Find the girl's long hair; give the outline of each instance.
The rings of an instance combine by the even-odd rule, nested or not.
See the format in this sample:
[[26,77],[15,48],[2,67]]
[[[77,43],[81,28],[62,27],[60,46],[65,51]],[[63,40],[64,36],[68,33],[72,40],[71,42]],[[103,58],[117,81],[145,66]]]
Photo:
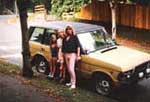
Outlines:
[[52,34],[50,40],[50,45],[55,44],[57,44],[57,38],[54,42],[53,39],[52,35],[53,37],[53,35],[56,36],[55,34]]
[[67,25],[64,31],[65,31],[65,34],[67,34],[67,30],[70,29],[72,29],[72,35],[76,35],[75,31],[71,25]]

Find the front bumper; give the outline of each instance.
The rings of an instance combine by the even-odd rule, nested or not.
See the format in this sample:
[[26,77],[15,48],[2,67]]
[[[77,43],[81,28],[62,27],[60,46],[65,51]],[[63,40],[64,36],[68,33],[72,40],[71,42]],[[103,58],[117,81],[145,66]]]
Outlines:
[[117,78],[119,79],[119,83],[122,84],[131,84],[137,82],[146,78],[146,79],[150,77],[150,61],[145,63],[144,63],[136,67],[134,70],[128,71],[128,74],[123,78]]

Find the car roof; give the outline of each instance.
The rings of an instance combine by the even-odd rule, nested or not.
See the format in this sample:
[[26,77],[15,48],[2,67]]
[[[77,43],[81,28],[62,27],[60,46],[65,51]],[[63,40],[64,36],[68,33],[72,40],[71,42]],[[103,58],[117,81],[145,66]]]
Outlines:
[[29,26],[36,27],[49,28],[57,30],[58,29],[63,30],[67,27],[65,26],[72,26],[74,30],[76,33],[80,33],[90,31],[101,29],[105,28],[104,27],[97,25],[85,23],[77,22],[73,22],[59,21],[52,21],[50,22],[41,22],[29,24],[31,25]]

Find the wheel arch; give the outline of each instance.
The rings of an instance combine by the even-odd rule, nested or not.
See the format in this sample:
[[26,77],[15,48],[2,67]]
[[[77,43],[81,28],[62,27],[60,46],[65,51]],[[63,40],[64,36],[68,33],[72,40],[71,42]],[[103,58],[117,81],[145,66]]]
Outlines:
[[43,59],[47,62],[48,62],[46,58],[42,55],[41,54],[38,54],[34,55],[31,59],[31,63],[34,63],[38,58],[42,58]]
[[92,73],[92,78],[102,77],[106,77],[106,78],[110,79],[111,82],[114,83],[112,76],[107,73],[100,71],[96,71]]

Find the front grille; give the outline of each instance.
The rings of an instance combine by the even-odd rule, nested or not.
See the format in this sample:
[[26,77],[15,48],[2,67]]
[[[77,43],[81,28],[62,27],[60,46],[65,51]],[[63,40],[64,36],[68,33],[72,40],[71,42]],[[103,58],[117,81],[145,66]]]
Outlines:
[[145,62],[147,63],[144,63],[140,65],[135,68],[135,72],[139,72],[143,71],[147,68],[147,64],[150,62]]
[[149,62],[150,64],[149,60],[148,62],[146,62],[136,67],[135,66],[134,77],[137,78],[138,78],[138,74],[141,72],[145,72],[143,73],[146,74],[146,69]]

